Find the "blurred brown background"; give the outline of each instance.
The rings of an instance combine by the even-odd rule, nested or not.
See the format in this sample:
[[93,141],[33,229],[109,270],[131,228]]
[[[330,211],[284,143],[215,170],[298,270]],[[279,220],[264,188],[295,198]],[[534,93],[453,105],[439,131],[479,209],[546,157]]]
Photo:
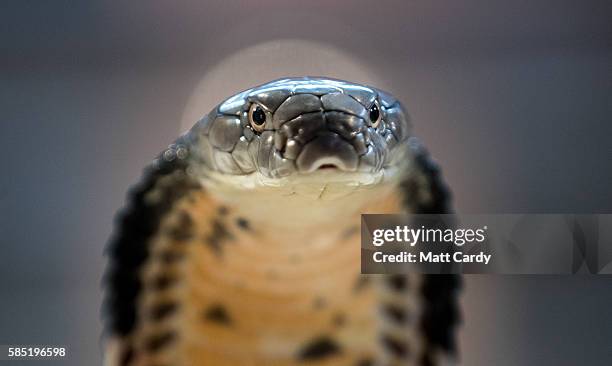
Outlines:
[[[153,156],[176,137],[190,97],[205,73],[230,55],[250,46],[279,39],[294,39],[323,43],[355,58],[380,78],[380,83],[406,103],[415,122],[416,132],[439,160],[454,191],[457,210],[468,213],[605,213],[612,208],[612,1],[312,1],[134,2],[59,2],[3,1],[0,5],[0,94],[2,165],[0,179],[0,344],[61,344],[70,348],[70,365],[98,365],[100,358],[100,280],[104,265],[103,249],[111,229],[114,212],[123,204],[126,191]],[[464,322],[460,340],[463,365],[612,365],[612,279],[608,277],[508,276],[467,276],[464,297]]]

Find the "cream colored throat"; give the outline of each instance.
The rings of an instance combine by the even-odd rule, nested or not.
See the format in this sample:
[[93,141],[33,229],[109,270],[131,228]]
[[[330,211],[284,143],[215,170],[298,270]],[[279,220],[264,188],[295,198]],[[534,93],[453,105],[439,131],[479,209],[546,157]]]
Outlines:
[[322,171],[311,174],[274,180],[266,179],[260,176],[232,178],[232,184],[227,184],[227,177],[216,176],[205,181],[207,188],[216,199],[234,208],[254,225],[265,227],[278,232],[285,237],[301,236],[313,230],[322,231],[346,226],[362,213],[378,213],[374,209],[378,203],[393,194],[397,186],[396,176],[388,171],[383,171],[377,174],[353,173],[338,173]]

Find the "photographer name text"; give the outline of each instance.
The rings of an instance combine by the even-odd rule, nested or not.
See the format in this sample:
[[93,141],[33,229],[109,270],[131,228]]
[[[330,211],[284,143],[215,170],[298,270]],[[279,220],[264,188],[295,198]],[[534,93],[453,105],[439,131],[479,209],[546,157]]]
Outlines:
[[473,254],[467,254],[459,252],[434,253],[425,249],[435,246],[436,250],[440,251],[440,246],[445,244],[459,247],[470,243],[483,244],[486,239],[487,226],[473,229],[451,229],[427,228],[423,225],[419,228],[410,228],[406,226],[396,226],[395,229],[377,229],[372,232],[372,245],[378,248],[391,243],[405,245],[413,249],[417,244],[421,245],[418,253],[407,251],[388,253],[381,251],[375,251],[372,258],[375,263],[480,263],[488,264],[493,256],[482,251]]

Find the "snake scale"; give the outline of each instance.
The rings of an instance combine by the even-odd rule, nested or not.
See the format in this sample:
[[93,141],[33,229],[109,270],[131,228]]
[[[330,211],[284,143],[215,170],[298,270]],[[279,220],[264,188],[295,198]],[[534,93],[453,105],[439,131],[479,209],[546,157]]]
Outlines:
[[450,210],[449,193],[437,167],[419,141],[411,135],[411,125],[401,104],[389,94],[371,87],[329,78],[304,77],[280,79],[243,91],[222,102],[160,154],[144,172],[141,182],[131,190],[126,207],[120,212],[108,250],[109,263],[106,275],[105,317],[107,337],[105,360],[107,365],[138,366],[205,365],[436,365],[451,359],[455,352],[454,332],[459,319],[457,301],[460,277],[448,275],[360,275],[360,213],[444,213]]

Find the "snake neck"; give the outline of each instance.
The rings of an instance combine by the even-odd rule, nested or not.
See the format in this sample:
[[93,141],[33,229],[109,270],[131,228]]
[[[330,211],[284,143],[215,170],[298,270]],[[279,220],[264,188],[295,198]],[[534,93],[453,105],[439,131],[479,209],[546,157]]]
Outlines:
[[[142,317],[134,346],[139,354],[138,365],[161,360],[177,365],[210,364],[228,366],[251,364],[297,365],[313,356],[311,350],[324,343],[332,353],[324,355],[340,364],[353,364],[362,359],[371,359],[376,353],[378,324],[374,316],[377,302],[373,286],[361,287],[360,264],[359,226],[361,212],[398,212],[399,203],[391,187],[376,189],[335,197],[329,201],[300,193],[279,199],[270,192],[266,198],[258,196],[256,204],[247,192],[213,196],[210,189],[193,194],[180,201],[163,221],[150,253],[151,259],[143,269],[142,276],[146,288],[155,288],[160,279],[175,280],[178,284],[163,290],[145,291],[139,301]],[[323,224],[315,230],[308,220],[321,220]]]
[[[226,204],[255,228],[265,228],[270,241],[293,242],[300,242],[306,238],[313,238],[324,234],[324,236],[335,236],[352,227],[359,224],[360,213],[381,213],[388,212],[389,201],[397,201],[398,184],[396,179],[384,179],[378,176],[376,181],[364,183],[357,180],[348,180],[344,177],[338,178],[325,172],[319,175],[287,181],[249,187],[242,185],[205,183],[209,192],[216,201]],[[325,179],[326,174],[332,178]]]

